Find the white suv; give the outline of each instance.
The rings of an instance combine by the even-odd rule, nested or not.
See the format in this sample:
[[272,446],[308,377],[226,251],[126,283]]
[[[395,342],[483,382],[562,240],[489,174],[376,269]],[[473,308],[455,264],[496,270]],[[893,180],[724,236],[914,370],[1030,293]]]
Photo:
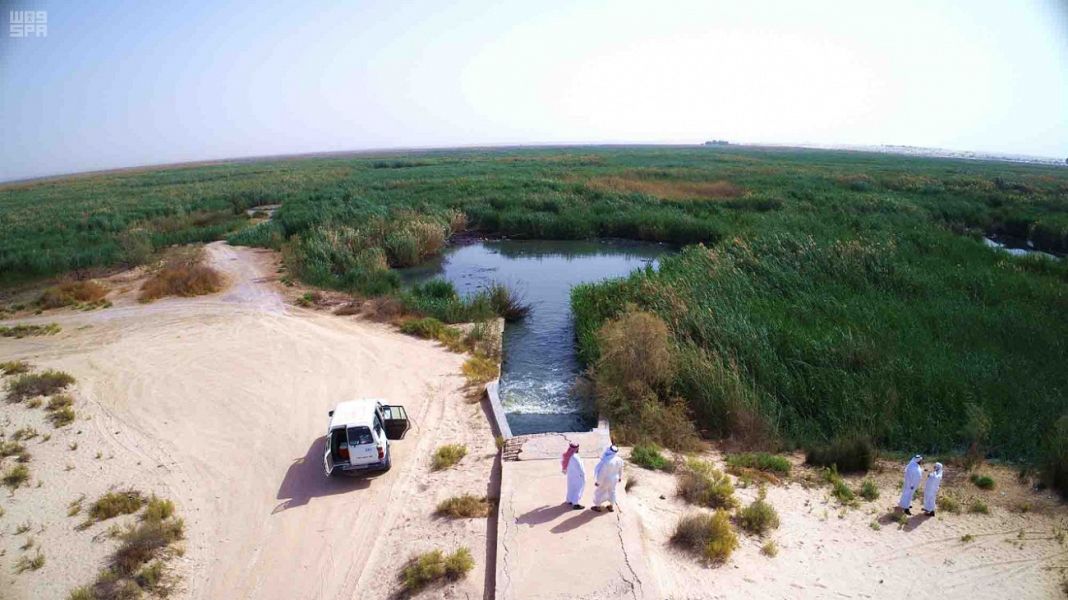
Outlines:
[[364,399],[339,403],[329,414],[324,463],[326,475],[333,476],[346,472],[363,471],[388,471],[391,466],[390,440],[400,440],[411,427],[404,406],[386,405],[381,399]]

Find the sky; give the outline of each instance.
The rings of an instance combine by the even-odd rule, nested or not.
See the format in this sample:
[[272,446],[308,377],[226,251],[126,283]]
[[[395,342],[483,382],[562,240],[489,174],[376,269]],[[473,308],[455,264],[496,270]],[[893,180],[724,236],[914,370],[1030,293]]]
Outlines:
[[[851,145],[891,144],[1062,158],[1068,156],[1068,0],[722,1],[411,1],[303,0],[299,2],[116,0],[0,0],[0,181],[100,169],[225,158],[369,149],[568,143],[698,143],[711,138],[743,143]],[[46,11],[47,36],[11,38],[11,11]]]

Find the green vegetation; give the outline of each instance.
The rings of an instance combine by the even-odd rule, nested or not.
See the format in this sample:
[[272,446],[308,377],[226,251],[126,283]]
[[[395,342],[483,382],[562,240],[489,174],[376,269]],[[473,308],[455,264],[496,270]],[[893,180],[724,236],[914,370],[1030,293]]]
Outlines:
[[474,567],[474,561],[468,548],[462,547],[447,556],[440,550],[435,550],[418,555],[412,558],[400,573],[400,579],[406,592],[413,593],[431,584],[441,583],[462,578]]
[[480,356],[469,357],[462,366],[462,372],[470,385],[479,385],[484,384],[498,377],[499,369],[496,361]]
[[753,502],[739,511],[738,516],[738,522],[742,529],[751,534],[762,536],[772,529],[778,528],[780,524],[778,513],[775,509],[766,499],[766,488],[761,487],[757,499]]
[[89,508],[89,518],[93,521],[102,521],[126,514],[132,514],[138,511],[146,503],[145,499],[140,492],[133,490],[118,492],[108,492],[92,503]]
[[75,382],[74,377],[66,373],[54,370],[48,370],[42,373],[26,373],[9,380],[6,385],[8,402],[19,402],[37,396],[49,396],[55,394]]
[[714,468],[710,463],[696,459],[688,459],[683,467],[677,473],[677,494],[689,503],[714,508],[733,509],[738,503],[734,495],[734,488],[729,476]]
[[879,498],[880,494],[878,487],[875,481],[869,478],[864,480],[861,484],[858,494],[860,497],[867,501],[873,501]]
[[775,541],[769,539],[762,545],[761,549],[761,553],[766,556],[770,558],[777,556],[778,552],[778,547]]
[[487,516],[489,512],[489,504],[485,497],[480,497],[470,494],[463,494],[463,495],[451,497],[439,503],[436,508],[436,514],[453,518],[474,518]]
[[15,563],[15,572],[19,574],[28,571],[35,571],[43,567],[46,561],[45,557],[39,549],[33,556],[25,555],[21,556]]
[[[843,152],[733,147],[601,148],[445,151],[249,162],[135,171],[8,185],[0,189],[0,284],[13,284],[79,270],[147,262],[169,245],[221,239],[282,250],[289,278],[366,295],[389,295],[375,312],[396,315],[398,306],[447,323],[465,313],[497,312],[487,299],[434,301],[400,289],[400,277],[390,268],[411,265],[438,252],[450,235],[463,231],[539,239],[625,238],[695,245],[623,280],[577,287],[572,294],[581,356],[597,372],[600,357],[618,337],[598,335],[604,325],[632,312],[653,315],[666,325],[666,374],[628,390],[607,379],[602,402],[633,442],[653,441],[671,449],[691,418],[696,430],[763,448],[821,445],[858,432],[883,448],[940,452],[956,450],[1043,463],[1047,479],[1064,491],[1065,455],[1049,455],[1068,380],[1067,261],[1012,256],[983,246],[981,234],[1015,235],[1046,251],[1068,252],[1068,172],[1057,167]],[[282,204],[269,220],[250,220],[244,211],[265,204]]]
[[755,453],[746,453],[730,454],[726,456],[726,462],[728,466],[733,467],[758,470],[767,472],[771,472],[785,476],[790,474],[792,466],[789,460],[785,457],[762,452]]
[[971,501],[968,508],[968,513],[981,514],[989,514],[990,512],[988,505],[984,501],[980,499],[976,498]]
[[673,469],[673,463],[661,454],[660,450],[655,444],[640,444],[633,447],[630,457],[630,461],[641,467],[652,470],[669,471]]
[[0,337],[11,337],[20,339],[26,337],[35,336],[52,335],[58,333],[61,329],[59,325],[54,323],[46,325],[37,325],[17,324],[13,326],[0,326]]
[[970,477],[970,481],[977,487],[984,490],[990,490],[995,488],[995,480],[990,476],[977,474],[972,474]]
[[23,485],[28,481],[30,475],[28,467],[24,464],[15,464],[4,472],[2,478],[3,484],[10,489],[14,490]]
[[457,444],[450,444],[439,447],[435,452],[432,459],[432,470],[436,471],[445,469],[454,466],[467,454],[467,450],[466,446]]
[[11,361],[0,363],[0,374],[7,375],[16,375],[26,373],[30,371],[32,367],[28,362],[19,360],[20,361]]
[[959,514],[963,511],[959,501],[955,496],[945,493],[941,493],[937,499],[936,504],[938,510],[948,512],[954,514]]
[[738,537],[731,525],[728,512],[721,509],[711,513],[697,513],[683,516],[678,522],[670,540],[673,545],[715,564],[724,563],[739,545]]
[[828,467],[834,467],[840,472],[864,472],[870,469],[875,457],[875,450],[869,439],[861,437],[847,437],[838,439],[828,444],[815,445],[806,451],[806,461],[809,465]]
[[855,503],[855,493],[847,484],[838,472],[836,467],[832,465],[831,469],[825,469],[823,472],[824,479],[831,485],[831,493],[842,505],[851,505]]
[[974,541],[975,537],[973,534],[965,534],[959,539],[963,543],[969,543],[973,541]]

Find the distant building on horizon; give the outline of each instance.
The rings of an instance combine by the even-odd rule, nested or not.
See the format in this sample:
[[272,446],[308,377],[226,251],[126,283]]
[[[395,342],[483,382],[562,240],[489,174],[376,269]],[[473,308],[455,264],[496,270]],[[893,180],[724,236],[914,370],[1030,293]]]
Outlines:
[[703,145],[706,146],[724,146],[729,145],[729,141],[725,140],[711,140],[709,141],[705,141]]

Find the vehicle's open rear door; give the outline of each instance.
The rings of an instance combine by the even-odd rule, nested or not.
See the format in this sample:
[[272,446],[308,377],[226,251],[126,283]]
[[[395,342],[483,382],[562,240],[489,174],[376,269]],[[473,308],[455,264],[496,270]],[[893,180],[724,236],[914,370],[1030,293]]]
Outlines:
[[333,461],[331,445],[332,440],[332,436],[327,436],[325,443],[324,468],[327,476],[332,476],[334,469],[334,461]]
[[406,411],[403,406],[397,405],[384,405],[382,410],[386,435],[389,440],[395,440],[402,439],[406,433],[410,428],[410,423]]

